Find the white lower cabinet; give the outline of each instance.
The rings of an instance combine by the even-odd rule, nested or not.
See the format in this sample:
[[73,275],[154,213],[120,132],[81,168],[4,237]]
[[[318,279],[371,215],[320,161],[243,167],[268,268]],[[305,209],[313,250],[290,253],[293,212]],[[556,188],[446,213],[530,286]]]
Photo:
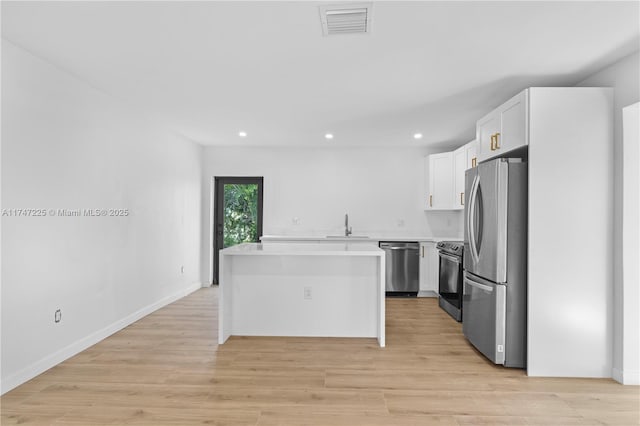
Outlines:
[[438,269],[439,265],[438,260],[438,255],[435,242],[420,242],[420,257],[419,270],[420,292],[434,292],[433,296],[437,295],[438,289]]

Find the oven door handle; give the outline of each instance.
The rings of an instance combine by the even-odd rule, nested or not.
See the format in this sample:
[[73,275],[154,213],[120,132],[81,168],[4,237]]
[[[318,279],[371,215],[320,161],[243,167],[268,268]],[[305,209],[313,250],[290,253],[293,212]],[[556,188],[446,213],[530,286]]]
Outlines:
[[454,256],[441,252],[440,251],[439,256],[451,261],[455,263],[460,264],[461,262],[462,261],[458,258]]

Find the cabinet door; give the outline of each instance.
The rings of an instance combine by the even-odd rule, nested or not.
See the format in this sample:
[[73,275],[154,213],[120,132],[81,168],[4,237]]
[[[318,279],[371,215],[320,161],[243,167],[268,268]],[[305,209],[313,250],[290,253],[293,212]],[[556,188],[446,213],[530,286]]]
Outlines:
[[478,155],[478,162],[486,160],[495,156],[496,154],[493,141],[496,134],[500,132],[501,128],[500,116],[499,111],[495,110],[477,122],[476,131],[476,135]]
[[464,208],[465,173],[467,166],[467,151],[466,144],[453,152],[454,172],[454,182],[453,205],[453,209],[459,210]]
[[452,152],[429,155],[429,189],[427,209],[432,210],[452,209],[453,177],[453,171]]
[[477,166],[477,141],[473,140],[465,145],[466,155],[466,169],[472,168]]
[[499,155],[528,144],[527,115],[527,97],[528,91],[525,90],[504,103],[499,109],[500,113],[501,129],[497,136],[494,145],[496,151]]
[[427,286],[428,290],[438,293],[439,266],[438,250],[437,251],[435,242],[430,242],[426,244],[425,255],[427,258],[427,263],[429,268],[428,275],[427,273],[428,279]]
[[437,255],[436,244],[432,242],[424,242],[420,244],[420,292],[430,292],[432,296],[436,296],[438,292],[438,269],[439,265]]
[[429,283],[428,276],[429,270],[428,259],[426,255],[426,243],[422,242],[420,244],[419,273],[419,288],[420,292],[428,291],[428,281]]
[[430,190],[431,192],[430,183],[430,161],[429,156],[425,156],[423,160],[423,179],[422,181],[423,185],[421,189],[421,194],[423,194],[421,198],[422,200],[421,202],[425,210],[430,209]]

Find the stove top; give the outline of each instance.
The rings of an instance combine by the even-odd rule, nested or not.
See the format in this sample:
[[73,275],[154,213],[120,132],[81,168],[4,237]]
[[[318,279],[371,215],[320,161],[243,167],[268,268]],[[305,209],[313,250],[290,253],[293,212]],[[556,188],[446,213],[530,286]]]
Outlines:
[[463,241],[441,241],[437,243],[436,248],[441,251],[451,254],[459,256],[463,255],[464,244]]

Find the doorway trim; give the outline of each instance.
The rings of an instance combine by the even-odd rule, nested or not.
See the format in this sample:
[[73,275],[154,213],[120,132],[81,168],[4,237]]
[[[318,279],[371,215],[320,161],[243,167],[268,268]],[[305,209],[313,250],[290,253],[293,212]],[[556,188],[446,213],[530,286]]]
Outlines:
[[224,201],[219,200],[219,195],[222,194],[222,187],[226,184],[258,184],[257,234],[258,243],[263,233],[263,195],[264,177],[260,176],[215,176],[213,180],[212,203],[212,224],[211,228],[212,246],[212,284],[219,284],[219,278],[218,273],[219,265],[218,244],[219,246],[217,226],[219,218],[223,215],[223,207]]

